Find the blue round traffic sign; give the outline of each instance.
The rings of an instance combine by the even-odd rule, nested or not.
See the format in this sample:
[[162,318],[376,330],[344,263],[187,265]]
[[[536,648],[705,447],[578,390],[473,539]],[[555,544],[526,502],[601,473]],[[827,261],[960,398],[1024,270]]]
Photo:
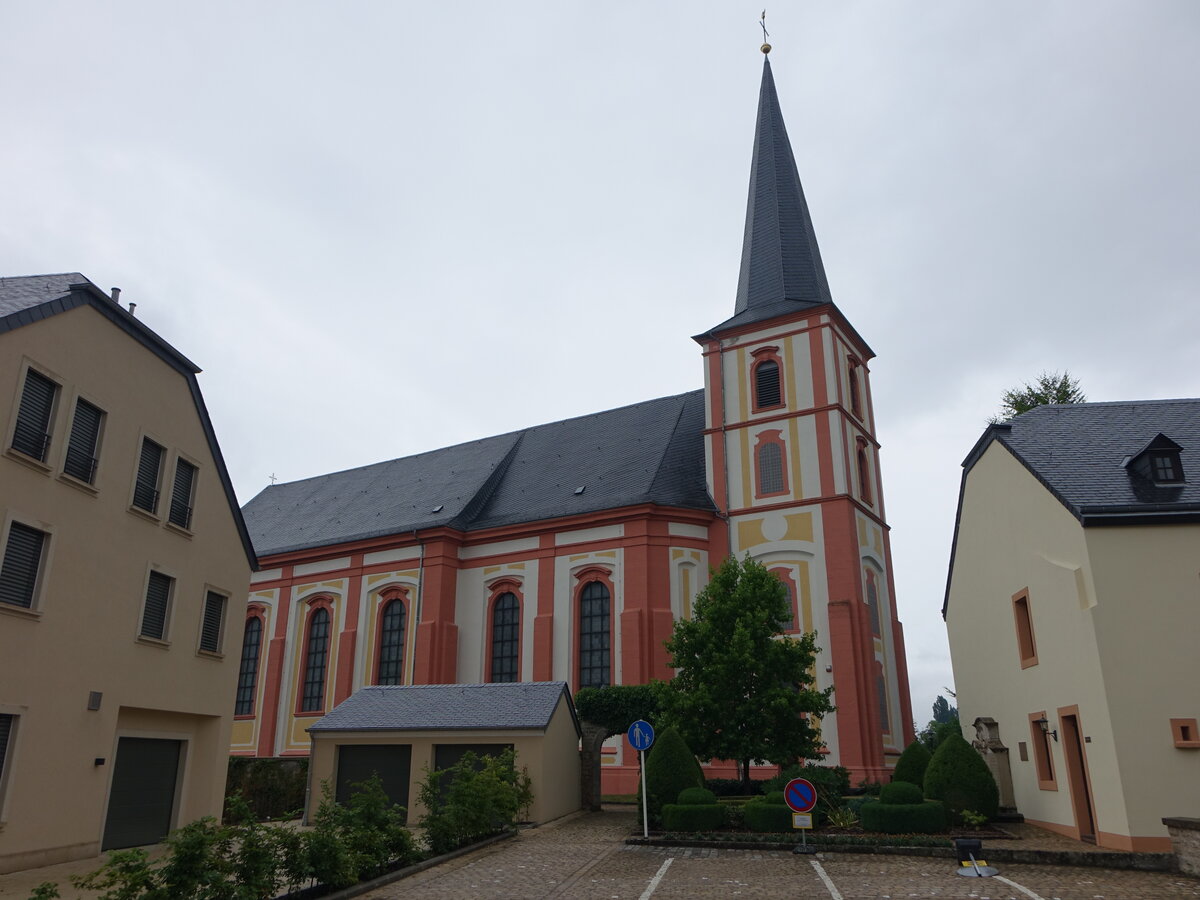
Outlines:
[[815,807],[817,799],[815,788],[812,783],[802,778],[794,778],[787,783],[784,793],[785,801],[792,811],[798,813],[808,813]]
[[652,744],[655,738],[655,733],[653,728],[648,722],[639,719],[630,725],[627,734],[630,743],[636,751],[643,751],[649,748]]

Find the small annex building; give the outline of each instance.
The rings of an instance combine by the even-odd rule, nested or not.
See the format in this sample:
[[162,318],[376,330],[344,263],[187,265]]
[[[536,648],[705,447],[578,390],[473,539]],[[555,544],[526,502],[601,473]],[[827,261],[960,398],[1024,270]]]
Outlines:
[[1011,788],[1001,772],[1001,804],[1012,804],[1032,823],[1115,850],[1168,851],[1172,848],[1163,817],[1195,816],[1200,808],[1200,659],[1195,652],[1200,620],[1200,399],[1045,405],[988,428],[965,461],[944,611],[962,722],[976,724],[980,749],[1007,757]]
[[321,783],[328,780],[340,802],[348,798],[351,786],[378,773],[391,800],[409,810],[408,821],[413,823],[425,812],[417,798],[425,770],[444,769],[456,764],[469,750],[480,756],[498,754],[510,748],[516,752],[517,767],[528,769],[534,798],[529,813],[532,822],[543,823],[581,808],[580,726],[567,684],[561,681],[541,682],[383,686],[365,686],[308,729],[312,742],[305,821],[310,821],[321,800]]

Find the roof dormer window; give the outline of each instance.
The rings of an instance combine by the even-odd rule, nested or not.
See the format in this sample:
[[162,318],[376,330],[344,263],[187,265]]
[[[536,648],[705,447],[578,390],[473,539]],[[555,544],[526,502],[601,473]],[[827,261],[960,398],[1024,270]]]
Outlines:
[[1152,479],[1157,483],[1177,483],[1183,480],[1178,452],[1167,452],[1154,452],[1150,458],[1151,463]]
[[1139,452],[1127,458],[1124,464],[1126,469],[1158,485],[1182,484],[1185,479],[1180,455],[1183,448],[1161,432]]

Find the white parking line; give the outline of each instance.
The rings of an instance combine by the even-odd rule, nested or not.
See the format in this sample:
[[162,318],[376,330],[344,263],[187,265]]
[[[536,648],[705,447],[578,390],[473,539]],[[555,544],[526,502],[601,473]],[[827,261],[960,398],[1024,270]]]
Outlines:
[[1003,876],[992,876],[997,880],[1005,883],[1017,890],[1023,893],[1034,900],[1045,900],[1041,896],[1034,892]]
[[815,858],[810,861],[817,874],[822,881],[829,892],[832,900],[845,900],[821,865]]
[[674,858],[667,858],[662,864],[641,895],[639,900],[649,900],[658,886],[672,862]]

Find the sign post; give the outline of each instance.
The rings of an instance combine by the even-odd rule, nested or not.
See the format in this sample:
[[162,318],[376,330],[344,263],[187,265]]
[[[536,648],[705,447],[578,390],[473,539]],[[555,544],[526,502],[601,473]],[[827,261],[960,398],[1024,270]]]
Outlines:
[[811,812],[815,807],[817,800],[817,794],[814,785],[806,779],[800,778],[794,778],[787,783],[784,792],[784,798],[787,805],[793,812],[793,828],[801,830],[802,844],[794,849],[795,853],[805,854],[811,852],[806,842],[806,831],[812,828],[812,817]]
[[646,721],[639,719],[630,725],[627,734],[628,739],[631,745],[639,754],[642,795],[644,839],[648,839],[648,798],[646,785],[645,752],[653,743],[655,736],[654,728]]

